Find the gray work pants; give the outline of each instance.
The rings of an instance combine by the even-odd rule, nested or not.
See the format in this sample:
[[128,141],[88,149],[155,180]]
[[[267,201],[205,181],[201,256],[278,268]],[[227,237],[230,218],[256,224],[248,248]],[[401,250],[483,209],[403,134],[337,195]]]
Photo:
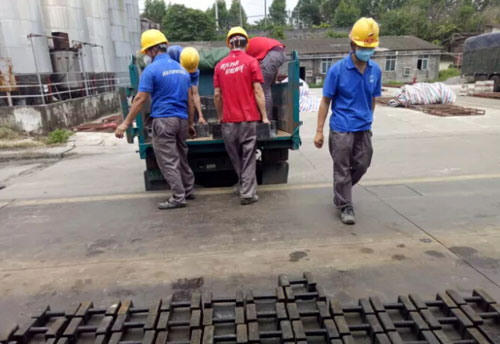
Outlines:
[[250,198],[254,196],[257,190],[256,167],[256,144],[257,140],[256,129],[257,122],[241,122],[239,123],[224,123],[222,128],[225,147],[239,180],[240,192],[241,198]]
[[272,112],[273,105],[271,88],[274,81],[281,65],[285,62],[286,58],[285,52],[284,48],[275,48],[270,50],[264,58],[260,63],[261,69],[263,75],[264,81],[263,88],[265,97],[266,109],[267,115],[270,120],[276,120],[273,115],[273,110]]
[[186,197],[193,193],[194,175],[187,161],[188,148],[186,142],[188,135],[188,121],[175,117],[168,118],[157,118],[153,119],[152,129],[153,135],[153,146],[157,162],[164,177],[171,189],[173,193],[171,200],[182,204],[186,203]]
[[341,209],[347,206],[352,206],[352,188],[361,178],[366,172],[371,163],[373,152],[371,140],[372,132],[369,130],[358,132],[342,132],[330,131],[329,140],[329,149],[333,160],[334,198],[334,204],[337,208]]

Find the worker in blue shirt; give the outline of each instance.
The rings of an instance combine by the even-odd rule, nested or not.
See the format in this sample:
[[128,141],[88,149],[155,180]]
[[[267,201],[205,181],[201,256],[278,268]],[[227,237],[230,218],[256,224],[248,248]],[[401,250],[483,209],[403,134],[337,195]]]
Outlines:
[[330,104],[332,112],[330,120],[329,148],[333,160],[334,180],[334,205],[339,209],[342,222],[350,225],[355,224],[355,217],[352,200],[352,186],[359,182],[362,177],[370,166],[373,152],[371,140],[371,128],[375,106],[375,97],[381,96],[381,71],[378,65],[370,59],[379,43],[379,26],[372,18],[361,18],[354,25],[350,34],[352,52],[346,57],[333,65],[329,70],[324,83],[323,94],[318,113],[317,131],[314,141],[316,148],[322,148],[324,141],[323,129]]
[[201,99],[199,93],[199,82],[200,72],[198,67],[200,59],[198,52],[195,48],[189,47],[184,48],[178,45],[173,45],[168,48],[167,52],[172,59],[178,62],[189,72],[191,79],[191,89],[194,106],[198,114],[198,123],[203,124],[207,124],[207,123],[203,115],[201,104]]
[[194,174],[189,166],[187,157],[188,149],[186,142],[188,136],[194,137],[196,133],[194,127],[194,109],[190,89],[191,85],[190,76],[180,64],[172,59],[166,54],[168,42],[165,36],[158,30],[147,30],[142,35],[141,40],[142,52],[151,61],[144,70],[141,76],[137,95],[124,122],[117,127],[115,134],[118,138],[122,138],[124,133],[134,120],[147,100],[151,96],[151,108],[153,143],[154,153],[162,174],[172,190],[172,197],[158,204],[158,209],[172,209],[186,207],[186,200],[193,199]]

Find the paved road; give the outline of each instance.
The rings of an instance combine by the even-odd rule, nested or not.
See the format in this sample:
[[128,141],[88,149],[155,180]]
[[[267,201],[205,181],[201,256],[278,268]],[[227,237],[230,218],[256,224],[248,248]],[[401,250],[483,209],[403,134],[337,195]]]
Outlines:
[[375,161],[362,184],[355,189],[358,224],[349,228],[340,224],[331,203],[331,162],[326,149],[316,150],[311,143],[315,128],[315,114],[304,114],[303,147],[290,156],[290,184],[260,188],[261,203],[242,208],[228,189],[205,189],[198,192],[199,197],[185,209],[168,212],[157,211],[155,204],[164,197],[163,193],[144,193],[142,182],[143,163],[138,159],[133,146],[120,143],[107,135],[79,136],[75,155],[61,160],[19,162],[0,165],[0,175],[8,186],[0,192],[0,323],[23,319],[31,312],[49,303],[62,308],[69,308],[79,301],[91,299],[103,305],[117,299],[131,297],[139,304],[147,305],[158,297],[199,288],[221,294],[233,293],[237,288],[271,289],[280,273],[298,275],[303,271],[312,271],[328,293],[345,301],[376,294],[391,301],[396,295],[417,292],[429,297],[446,288],[454,288],[465,293],[478,286],[500,298],[500,102],[461,97],[460,102],[487,109],[486,116],[470,118],[439,118],[408,110],[378,107],[374,129]]

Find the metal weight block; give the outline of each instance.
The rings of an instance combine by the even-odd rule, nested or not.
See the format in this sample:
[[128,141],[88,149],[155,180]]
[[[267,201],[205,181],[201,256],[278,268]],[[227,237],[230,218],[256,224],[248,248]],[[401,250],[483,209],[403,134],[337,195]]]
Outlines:
[[208,124],[197,124],[195,126],[196,133],[197,135],[195,136],[200,138],[203,137],[209,137],[210,135],[210,129]]

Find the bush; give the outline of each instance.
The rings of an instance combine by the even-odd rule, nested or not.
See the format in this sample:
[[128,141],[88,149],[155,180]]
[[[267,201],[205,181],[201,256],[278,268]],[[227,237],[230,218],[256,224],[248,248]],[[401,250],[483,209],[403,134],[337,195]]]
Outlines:
[[0,140],[12,140],[17,139],[19,135],[11,129],[9,128],[4,127],[0,127]]
[[67,142],[69,138],[73,133],[70,131],[66,129],[55,129],[54,131],[50,132],[47,138],[47,144],[63,144]]
[[328,38],[348,38],[348,33],[342,32],[337,32],[333,30],[330,29],[325,32],[325,37]]
[[438,78],[434,81],[441,81],[439,82],[445,81],[453,77],[460,76],[461,74],[461,70],[453,67],[451,68],[447,68],[449,69],[439,71]]
[[279,39],[286,39],[285,31],[283,26],[274,26],[271,30],[270,34],[272,38]]

